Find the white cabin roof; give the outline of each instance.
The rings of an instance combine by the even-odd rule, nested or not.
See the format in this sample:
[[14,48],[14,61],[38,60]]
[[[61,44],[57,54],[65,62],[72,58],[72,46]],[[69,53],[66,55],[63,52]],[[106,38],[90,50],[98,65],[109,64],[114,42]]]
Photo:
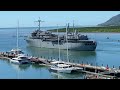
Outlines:
[[13,49],[10,51],[23,51],[20,49]]
[[63,63],[65,62],[62,61],[55,61],[51,62],[51,64]]
[[62,64],[58,64],[58,67],[68,67],[72,65]]

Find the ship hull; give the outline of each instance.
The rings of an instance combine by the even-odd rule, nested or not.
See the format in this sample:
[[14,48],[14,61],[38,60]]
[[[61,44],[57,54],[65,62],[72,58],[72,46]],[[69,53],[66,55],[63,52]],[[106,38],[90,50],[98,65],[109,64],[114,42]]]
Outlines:
[[[60,44],[62,43],[59,44],[60,49],[67,49],[67,45],[68,43],[68,48],[69,50],[73,50],[86,51],[94,51],[96,48],[97,44],[96,43],[92,44],[94,43],[88,44],[86,45],[87,42],[83,42],[83,41],[79,43],[70,43],[72,42],[64,43]],[[58,44],[57,43],[53,43],[50,41],[43,41],[40,39],[26,39],[27,44],[30,46],[38,47],[43,48],[58,48]]]

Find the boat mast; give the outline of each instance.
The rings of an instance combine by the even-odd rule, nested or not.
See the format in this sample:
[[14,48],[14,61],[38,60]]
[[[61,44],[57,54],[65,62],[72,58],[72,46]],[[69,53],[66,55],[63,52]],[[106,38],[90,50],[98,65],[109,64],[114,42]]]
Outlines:
[[74,19],[73,21],[73,36],[74,34]]
[[19,25],[19,21],[18,19],[18,23],[17,32],[17,51],[18,49],[18,35]]
[[[58,24],[57,26],[57,32],[58,38],[58,42],[59,54],[59,59],[58,59],[60,62],[60,51],[59,40],[58,28]],[[58,80],[59,78],[59,71],[57,71],[58,75]],[[59,66],[59,63],[58,64]]]
[[[19,21],[18,19],[18,23],[17,32],[17,51],[18,49],[18,37],[19,25]],[[17,79],[19,79],[19,68],[18,70],[17,74],[18,72]]]
[[68,26],[66,23],[66,36],[67,48],[67,60],[69,63],[68,56],[68,37],[67,39],[68,34],[67,31],[69,24],[68,22]]
[[57,32],[58,38],[58,42],[59,54],[59,62],[60,60],[60,50],[59,39],[58,28],[58,24],[57,27]]

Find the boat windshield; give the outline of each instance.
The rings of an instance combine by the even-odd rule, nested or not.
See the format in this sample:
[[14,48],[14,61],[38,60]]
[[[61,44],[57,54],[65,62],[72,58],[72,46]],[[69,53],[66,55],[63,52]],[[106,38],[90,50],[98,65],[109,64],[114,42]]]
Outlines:
[[16,51],[17,54],[24,54],[24,52],[20,51]]
[[62,68],[68,68],[73,67],[71,65],[69,66],[65,66]]
[[20,59],[27,59],[27,57],[20,57]]

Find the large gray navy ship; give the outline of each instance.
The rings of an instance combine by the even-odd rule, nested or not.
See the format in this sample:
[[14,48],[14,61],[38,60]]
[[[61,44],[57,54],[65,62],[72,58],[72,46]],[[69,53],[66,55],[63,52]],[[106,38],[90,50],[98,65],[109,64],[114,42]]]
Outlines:
[[[60,49],[67,49],[68,46],[68,50],[73,50],[88,51],[94,51],[96,49],[97,45],[96,41],[92,40],[89,40],[87,35],[82,35],[74,30],[74,32],[69,32],[69,30],[68,30],[66,34],[61,34],[63,35],[55,34],[54,32],[54,34],[50,31],[44,31],[40,30],[40,24],[41,20],[38,20],[39,24],[39,28],[31,33],[31,36],[30,36],[25,39],[29,46],[31,46],[43,48],[58,48],[58,43],[59,41],[59,45]],[[69,25],[68,24],[68,29],[69,29]],[[67,39],[66,37],[67,34]],[[59,40],[58,38],[59,36]]]

